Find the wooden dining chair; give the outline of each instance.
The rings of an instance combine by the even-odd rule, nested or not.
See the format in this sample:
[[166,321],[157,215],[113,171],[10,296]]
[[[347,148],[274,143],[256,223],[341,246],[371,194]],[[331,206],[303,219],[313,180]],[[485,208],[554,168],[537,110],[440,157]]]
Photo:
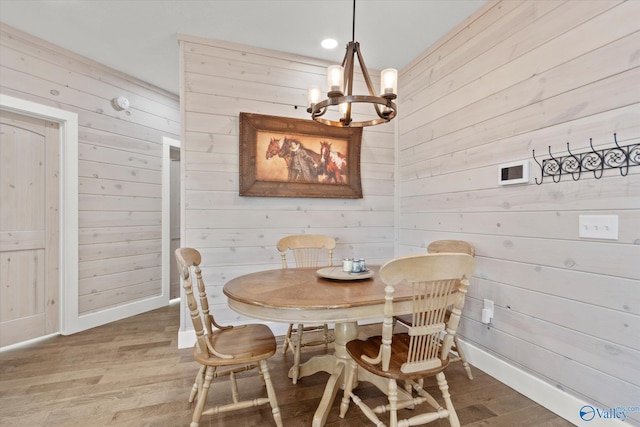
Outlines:
[[427,248],[427,253],[465,253],[471,255],[472,257],[475,256],[475,249],[473,245],[468,242],[460,240],[438,240],[430,243]]
[[[439,240],[433,242],[428,245],[427,250],[428,253],[465,253],[471,256],[475,256],[475,247],[466,241],[458,240]],[[450,357],[451,362],[461,361],[468,378],[472,381],[473,377],[470,366],[464,353],[461,346],[459,345],[457,333],[454,337],[454,342],[452,350],[456,355]],[[409,326],[411,325],[411,315],[398,315],[393,319],[400,323]],[[451,310],[447,310],[447,317],[451,314]]]
[[[296,268],[314,268],[333,265],[333,251],[336,246],[335,238],[323,235],[301,234],[283,237],[277,243],[277,248],[281,255],[282,269],[288,268],[287,253],[292,253]],[[290,347],[294,356],[294,363],[292,367],[292,382],[296,385],[299,375],[299,369],[302,347],[311,346],[324,344],[326,346],[335,339],[329,335],[329,329],[327,324],[315,325],[295,324],[289,324],[283,346],[283,355]],[[303,341],[304,332],[323,331],[323,340]]]
[[[386,425],[379,419],[378,414],[389,412],[389,426],[412,426],[425,424],[446,417],[452,427],[456,427],[460,424],[450,397],[448,384],[443,372],[450,362],[449,354],[458,325],[466,291],[474,268],[474,258],[466,254],[441,253],[409,256],[395,259],[384,264],[379,271],[381,280],[385,283],[385,301],[381,336],[376,336],[363,340],[356,339],[348,342],[346,348],[350,358],[344,393],[340,408],[340,417],[344,418],[351,400],[361,409],[365,416],[377,426]],[[409,286],[412,290],[412,322],[407,332],[393,334],[393,302],[395,289],[400,286]],[[371,408],[356,394],[353,388],[356,382],[370,382],[382,388],[388,396],[388,404]],[[437,400],[423,389],[419,379],[435,376],[445,404],[444,409]],[[403,399],[398,399],[398,380],[410,385],[416,394],[403,393]],[[398,421],[398,409],[414,408],[409,418]],[[417,408],[424,403],[431,405],[433,410],[429,412],[422,412]],[[452,313],[447,323],[446,314],[448,306],[453,306]]]
[[[274,335],[266,325],[258,324],[247,324],[239,326],[224,326],[217,324],[210,310],[200,267],[201,255],[195,248],[179,248],[174,252],[180,270],[189,309],[197,340],[194,346],[194,359],[201,365],[189,397],[190,404],[198,397],[190,426],[197,427],[202,415],[210,415],[262,405],[270,404],[276,425],[282,427],[282,420],[270,374],[267,359],[275,354],[277,347]],[[236,374],[254,369],[259,371],[266,386],[267,397],[240,401]],[[214,406],[205,411],[204,409],[212,380],[224,376],[229,376],[233,402]],[[193,281],[195,276],[198,297],[194,296]]]

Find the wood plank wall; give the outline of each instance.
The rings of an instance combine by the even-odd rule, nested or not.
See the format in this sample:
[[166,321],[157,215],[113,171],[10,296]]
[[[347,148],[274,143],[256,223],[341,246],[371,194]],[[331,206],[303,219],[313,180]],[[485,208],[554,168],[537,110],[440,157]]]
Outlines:
[[[423,252],[430,241],[446,238],[469,240],[477,249],[477,265],[460,332],[465,340],[592,404],[610,407],[622,405],[637,406],[640,387],[640,167],[630,168],[627,178],[612,170],[598,180],[586,174],[577,181],[565,176],[559,184],[546,179],[541,186],[532,182],[541,172],[532,167],[532,181],[527,185],[497,186],[498,164],[531,158],[532,149],[545,158],[549,144],[554,155],[566,155],[566,142],[570,142],[573,153],[586,152],[591,137],[596,147],[612,147],[614,131],[621,145],[640,143],[640,1],[492,1],[406,67],[400,74],[399,172],[400,188],[399,239],[401,255]],[[618,214],[620,239],[613,241],[578,238],[578,216],[585,214]],[[491,328],[479,322],[484,298],[496,301],[496,311]]]
[[[179,97],[3,24],[0,31],[0,90],[4,94],[77,113],[79,124],[79,315],[92,313],[161,294],[161,194],[162,136],[179,139],[180,132]],[[111,105],[111,99],[117,96],[126,96],[132,107],[126,111],[115,111]]]
[[[241,316],[229,309],[221,289],[225,282],[239,275],[266,269],[280,268],[280,259],[275,244],[284,235],[303,233],[328,234],[338,239],[334,259],[338,261],[347,256],[363,257],[372,263],[379,263],[394,257],[394,125],[391,123],[364,130],[361,155],[363,199],[333,199],[254,197],[239,197],[239,113],[243,112],[306,119],[306,89],[312,85],[325,86],[327,62],[252,47],[180,35],[183,86],[181,100],[184,128],[182,156],[185,191],[185,238],[182,245],[198,248],[203,254],[203,272],[212,306],[216,308],[219,322],[226,323],[242,320]],[[190,321],[183,312],[182,328],[192,329]]]

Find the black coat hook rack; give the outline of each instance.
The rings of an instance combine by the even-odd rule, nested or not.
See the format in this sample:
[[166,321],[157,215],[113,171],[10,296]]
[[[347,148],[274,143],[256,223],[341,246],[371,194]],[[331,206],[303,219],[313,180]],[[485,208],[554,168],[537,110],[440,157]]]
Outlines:
[[617,141],[617,134],[613,133],[615,147],[596,150],[593,146],[592,138],[589,140],[591,151],[577,154],[572,153],[569,142],[567,142],[567,149],[568,155],[560,157],[553,156],[550,145],[548,148],[550,158],[544,159],[540,163],[535,155],[535,150],[533,150],[533,158],[540,168],[541,174],[541,179],[535,178],[536,184],[541,185],[546,177],[551,177],[554,183],[559,183],[563,175],[570,174],[574,181],[578,181],[583,172],[593,172],[595,178],[600,179],[603,175],[604,169],[613,169],[618,168],[622,176],[627,176],[629,167],[640,165],[640,145],[639,143],[624,146],[620,146]]

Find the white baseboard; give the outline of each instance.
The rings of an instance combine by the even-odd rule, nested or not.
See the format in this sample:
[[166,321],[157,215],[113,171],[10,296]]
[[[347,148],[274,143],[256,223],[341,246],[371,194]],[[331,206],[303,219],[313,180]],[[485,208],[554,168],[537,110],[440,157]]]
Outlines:
[[602,427],[628,427],[632,425],[615,418],[601,418],[595,417],[589,421],[581,418],[580,414],[581,408],[586,406],[591,408],[590,404],[561,390],[525,371],[504,361],[469,343],[459,340],[462,348],[470,364],[474,366],[508,386],[512,388],[563,418],[577,426]]
[[196,340],[196,336],[194,330],[189,330],[185,331],[178,331],[178,349],[188,348],[193,346]]

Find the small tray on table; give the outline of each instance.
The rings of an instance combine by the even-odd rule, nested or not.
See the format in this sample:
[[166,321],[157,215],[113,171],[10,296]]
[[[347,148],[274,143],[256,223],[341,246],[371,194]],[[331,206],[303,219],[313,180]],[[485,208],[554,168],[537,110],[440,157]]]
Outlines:
[[360,280],[370,278],[374,276],[374,272],[370,270],[365,270],[367,271],[357,273],[347,272],[342,271],[342,266],[337,266],[335,267],[328,267],[317,270],[317,275],[327,279],[347,281]]

